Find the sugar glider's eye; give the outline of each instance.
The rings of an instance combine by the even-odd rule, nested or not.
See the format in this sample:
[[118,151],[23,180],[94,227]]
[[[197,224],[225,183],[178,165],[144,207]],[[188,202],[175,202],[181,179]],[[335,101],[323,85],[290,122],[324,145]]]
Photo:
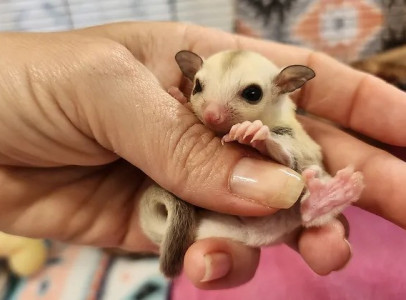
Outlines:
[[196,79],[194,88],[192,92],[193,96],[194,95],[197,93],[202,92],[203,88],[199,80],[200,79]]
[[263,93],[261,87],[257,85],[253,84],[254,85],[250,85],[241,91],[241,97],[245,99],[248,103],[252,104],[256,104],[257,103],[261,100]]

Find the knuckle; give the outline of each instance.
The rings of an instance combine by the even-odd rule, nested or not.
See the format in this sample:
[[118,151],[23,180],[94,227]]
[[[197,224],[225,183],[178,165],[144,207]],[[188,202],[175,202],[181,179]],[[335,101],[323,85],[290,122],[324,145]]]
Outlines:
[[94,72],[104,74],[106,74],[106,71],[113,75],[126,75],[130,72],[132,73],[134,70],[134,65],[135,59],[131,52],[124,46],[119,43],[115,42],[111,40],[104,39],[100,39],[93,42],[90,47],[85,50],[86,52],[87,61]]

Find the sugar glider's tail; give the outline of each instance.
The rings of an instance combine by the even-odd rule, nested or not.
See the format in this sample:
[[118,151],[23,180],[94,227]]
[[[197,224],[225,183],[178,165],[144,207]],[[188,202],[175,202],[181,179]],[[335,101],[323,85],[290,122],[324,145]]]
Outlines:
[[140,204],[140,216],[141,226],[148,237],[154,242],[160,246],[160,269],[164,275],[171,278],[180,274],[183,266],[184,255],[188,248],[195,241],[196,223],[196,208],[190,204],[179,199],[153,182],[144,191]]

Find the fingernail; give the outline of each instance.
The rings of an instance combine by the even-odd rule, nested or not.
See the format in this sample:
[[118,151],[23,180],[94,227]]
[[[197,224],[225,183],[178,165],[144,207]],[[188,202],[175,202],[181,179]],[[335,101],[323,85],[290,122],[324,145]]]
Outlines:
[[272,162],[265,161],[249,158],[242,158],[234,168],[230,181],[230,186],[232,193],[251,200],[268,207],[277,208],[289,208],[297,201],[304,187],[304,183],[300,175],[294,171],[288,168]]
[[213,253],[204,255],[205,269],[205,273],[203,279],[201,279],[201,282],[206,282],[221,278],[228,274],[231,269],[231,258],[229,254],[218,252],[220,253]]

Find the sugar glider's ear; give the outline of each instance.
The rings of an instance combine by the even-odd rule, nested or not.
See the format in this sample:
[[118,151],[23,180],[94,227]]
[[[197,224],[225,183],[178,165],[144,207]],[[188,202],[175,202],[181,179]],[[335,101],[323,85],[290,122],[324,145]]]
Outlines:
[[285,93],[292,92],[297,89],[301,87],[309,80],[315,77],[315,72],[311,68],[301,65],[291,65],[281,70],[279,74],[275,77],[273,81],[276,86],[280,88],[280,93]]
[[188,78],[192,81],[193,81],[195,75],[199,70],[201,67],[203,63],[203,59],[198,55],[193,52],[186,50],[181,50],[183,51],[179,51],[175,56],[175,59],[179,66],[184,76]]

